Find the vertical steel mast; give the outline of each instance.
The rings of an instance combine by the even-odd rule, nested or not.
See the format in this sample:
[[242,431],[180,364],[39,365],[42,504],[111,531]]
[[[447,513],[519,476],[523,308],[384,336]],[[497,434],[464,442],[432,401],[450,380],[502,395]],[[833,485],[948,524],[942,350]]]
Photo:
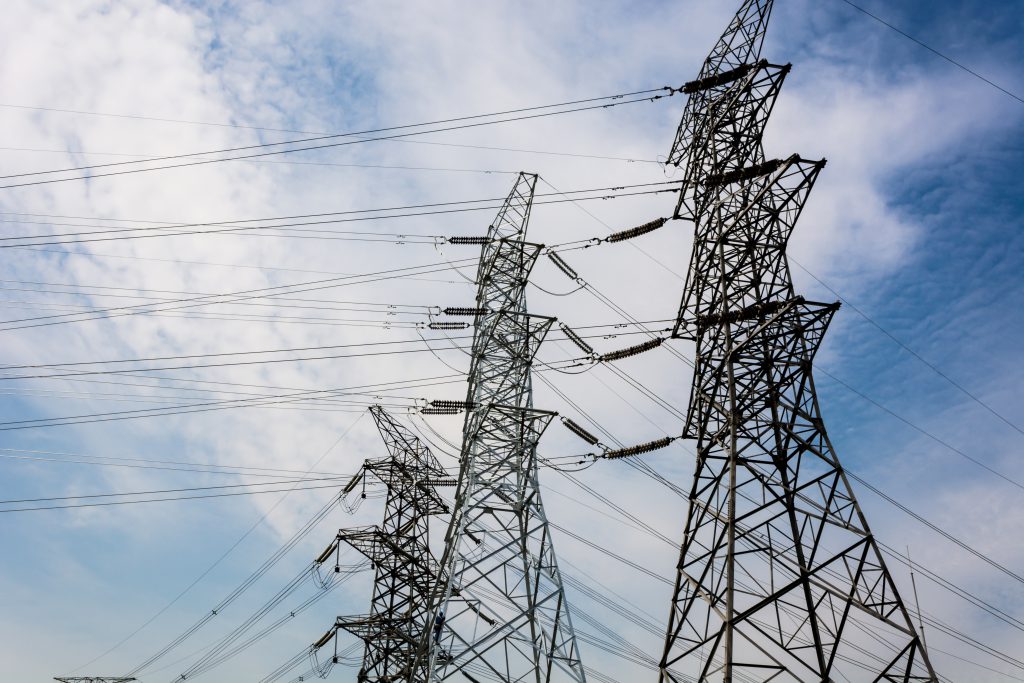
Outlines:
[[761,136],[789,66],[771,64],[759,58],[772,0],[746,0],[703,66],[698,79],[683,86],[689,97],[668,162],[686,171],[675,217],[694,222],[695,234],[690,268],[674,336],[696,342],[696,365],[684,436],[697,440],[697,462],[660,672],[661,683],[691,681],[936,681],[936,677],[826,433],[817,400],[810,366],[837,305],[806,301],[794,293],[786,255],[787,242],[824,161],[807,161],[795,155],[783,160],[765,160]]
[[438,575],[438,566],[428,547],[429,516],[449,512],[448,507],[435,490],[435,486],[455,484],[427,447],[380,406],[373,405],[370,409],[390,455],[386,458],[367,460],[345,491],[350,492],[364,476],[372,474],[387,486],[384,520],[380,526],[340,530],[336,540],[317,560],[320,564],[334,552],[339,542],[347,543],[371,559],[375,572],[370,614],[358,617],[339,617],[335,625],[313,647],[318,649],[330,641],[338,629],[345,629],[365,641],[363,663],[356,680],[378,683],[394,683],[408,679],[422,632],[427,631],[427,601]]
[[532,359],[554,319],[528,314],[524,287],[542,245],[524,242],[537,176],[522,173],[489,229],[477,274],[476,319],[463,438],[460,480],[441,570],[444,580],[431,602],[432,633],[425,635],[419,665],[427,667],[428,680],[443,680],[458,673],[470,680],[496,680],[510,682],[586,681],[539,491],[536,445],[554,413],[533,409],[531,375]]

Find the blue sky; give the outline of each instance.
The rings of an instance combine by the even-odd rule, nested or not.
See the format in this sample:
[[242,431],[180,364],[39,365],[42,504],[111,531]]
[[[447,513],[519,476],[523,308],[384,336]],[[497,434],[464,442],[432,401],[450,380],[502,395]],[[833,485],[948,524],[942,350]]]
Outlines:
[[[0,103],[304,131],[348,131],[513,108],[689,81],[734,8],[720,2],[433,4],[429,7],[383,3],[170,3],[137,0],[75,5],[12,2],[4,31]],[[1024,253],[1020,187],[1024,106],[839,1],[779,0],[764,55],[793,65],[765,142],[770,156],[803,155],[830,159],[791,244],[791,255],[900,340],[1017,425],[1024,425],[1019,344]],[[0,679],[40,682],[71,671],[105,651],[167,604],[264,514],[267,520],[187,595],[133,639],[80,673],[119,673],[135,666],[216,604],[331,495],[324,490],[293,493],[275,508],[276,495],[0,515]],[[664,180],[658,165],[392,141],[327,150],[293,159],[311,163],[471,169],[478,172],[270,163],[236,163],[0,191],[4,215],[3,236],[84,230],[59,223],[108,224],[66,216],[174,222],[242,219],[505,195],[515,170],[537,171],[559,191]],[[194,236],[78,245],[81,256],[8,249],[2,320],[55,314],[54,305],[111,306],[176,292],[229,292],[470,256],[453,250],[304,239]],[[936,444],[821,374],[817,379],[826,422],[845,465],[1011,569],[1023,562],[1021,491]],[[0,432],[0,454],[42,457],[37,451],[306,470],[360,414],[352,412],[253,409]],[[145,316],[6,331],[5,364],[20,365],[417,339],[410,331],[287,322],[299,309],[284,305],[264,311],[272,320],[249,321]],[[818,361],[821,367],[926,431],[1014,478],[1023,437],[881,334],[847,305],[838,314]],[[2,175],[158,154],[171,154],[290,139],[294,133],[5,108]],[[654,159],[667,153],[683,103],[676,99],[426,137],[431,142]],[[895,5],[863,0],[865,7],[1018,94],[1024,90],[1021,3],[918,2]],[[682,226],[636,243],[647,252],[590,250],[567,258],[589,280],[644,321],[674,316],[682,283],[647,259],[649,254],[685,273],[690,239]],[[232,476],[2,458],[4,500],[238,483]],[[1024,588],[857,488],[878,537],[1014,615],[1024,614]],[[450,372],[432,357],[396,357],[164,372],[164,377],[280,387],[339,387]],[[17,380],[0,400],[5,421],[131,409],[139,401],[196,395],[184,381],[151,388],[64,381]],[[554,381],[626,444],[675,433],[678,421],[600,370]],[[210,675],[257,680],[322,633],[335,615],[365,611],[369,578],[360,576],[257,648]],[[153,669],[187,656],[237,624],[325,546],[337,527],[375,520],[373,500],[352,517],[339,509],[244,598]],[[582,479],[676,539],[683,525],[683,502],[620,464],[588,469]],[[430,306],[469,305],[472,286],[446,273],[432,282],[402,280],[304,294],[306,298]],[[667,613],[667,590],[556,535],[566,572],[582,565],[655,616]],[[925,610],[1008,653],[1024,651],[1023,636],[923,581],[919,586]],[[1022,679],[1024,672],[938,634],[928,636],[937,665],[953,680],[1006,681],[1015,679],[955,659],[963,657]],[[537,207],[529,234],[547,244],[605,234],[605,226],[571,204]],[[543,474],[551,519],[590,538],[618,529],[566,498],[580,493],[555,475]],[[686,368],[661,351],[622,367],[680,407],[690,389]],[[327,227],[444,235],[481,233],[491,216],[482,213]],[[657,196],[586,204],[590,213],[617,230],[669,213],[671,199]],[[382,449],[367,416],[316,469],[347,473]],[[532,307],[576,325],[618,322],[591,299],[530,293]],[[611,533],[615,550],[671,575],[674,551],[628,533]],[[651,455],[649,461],[686,489],[693,466],[690,443]],[[542,447],[549,454],[578,452],[579,444],[553,426]],[[824,301],[835,297],[794,266],[799,291]],[[568,289],[555,268],[538,266],[536,282],[556,292]],[[593,652],[594,660],[623,678],[649,674]],[[537,404],[574,416],[570,408],[539,384]],[[459,399],[460,384],[406,394]],[[659,640],[624,627],[624,634],[655,652]],[[139,678],[170,681],[184,663]],[[594,341],[604,350],[633,343],[622,337]],[[451,437],[460,425],[451,418],[434,426]],[[381,319],[382,312],[316,314]],[[464,368],[465,355],[450,351],[445,361]],[[211,315],[256,311],[221,305]],[[354,670],[341,668],[331,678],[354,681]],[[568,352],[552,345],[550,361]]]

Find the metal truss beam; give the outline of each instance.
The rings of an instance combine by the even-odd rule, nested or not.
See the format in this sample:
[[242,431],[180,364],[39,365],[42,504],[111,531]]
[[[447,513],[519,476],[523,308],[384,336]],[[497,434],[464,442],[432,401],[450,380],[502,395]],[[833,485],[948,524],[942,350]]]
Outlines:
[[441,629],[424,637],[419,665],[426,668],[427,680],[440,681],[458,674],[470,680],[543,683],[558,681],[586,681],[540,494],[536,453],[537,442],[554,414],[532,408],[531,361],[554,319],[528,314],[525,297],[526,283],[541,246],[524,241],[537,177],[521,173],[488,233],[478,270],[476,307],[482,311],[476,320],[463,439],[459,486],[441,567],[442,581],[431,601],[430,618],[436,625],[442,617]]
[[[384,518],[380,526],[340,530],[335,543],[345,542],[370,559],[375,571],[370,613],[364,616],[341,617],[315,647],[323,647],[339,629],[347,630],[365,642],[362,668],[357,675],[358,682],[393,683],[410,679],[414,659],[423,633],[428,631],[427,602],[439,575],[439,567],[428,546],[429,517],[450,511],[434,486],[455,484],[424,444],[378,405],[370,409],[389,453],[387,458],[367,460],[348,490],[362,477],[372,474],[387,487]],[[327,557],[333,549],[332,545],[320,558]]]
[[696,342],[696,364],[684,436],[697,440],[697,459],[660,672],[661,683],[702,681],[937,681],[928,656],[895,586],[824,428],[811,372],[813,359],[838,305],[806,301],[795,294],[786,256],[787,243],[824,162],[800,159],[766,160],[761,146],[763,131],[789,67],[770,64],[759,57],[772,1],[746,0],[695,80],[684,87],[690,95],[668,162],[686,169],[676,216],[694,222],[695,234],[689,272],[674,334]]

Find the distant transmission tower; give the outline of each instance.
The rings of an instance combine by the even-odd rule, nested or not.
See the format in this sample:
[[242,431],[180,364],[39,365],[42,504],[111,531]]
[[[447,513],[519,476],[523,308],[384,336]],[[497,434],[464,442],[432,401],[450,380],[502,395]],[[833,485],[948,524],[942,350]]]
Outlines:
[[130,677],[55,677],[54,680],[64,683],[127,683],[138,679]]
[[347,630],[365,641],[363,663],[356,680],[377,683],[392,683],[408,680],[416,651],[427,628],[427,600],[438,576],[438,566],[428,547],[429,516],[449,512],[448,507],[436,492],[435,487],[455,484],[426,446],[378,405],[370,408],[390,455],[387,459],[366,460],[361,471],[345,490],[350,493],[363,477],[372,474],[387,486],[384,520],[380,526],[340,530],[336,541],[317,559],[321,564],[334,552],[341,541],[347,543],[370,559],[375,569],[370,614],[362,617],[339,617],[335,625],[314,646],[314,651],[331,641],[339,629]]
[[478,270],[474,337],[463,438],[459,486],[440,570],[443,580],[431,600],[430,619],[437,630],[424,636],[419,666],[427,666],[427,680],[443,680],[457,674],[472,681],[487,680],[510,682],[586,681],[540,495],[536,454],[537,442],[554,414],[532,408],[531,363],[553,319],[528,314],[525,297],[525,283],[542,246],[524,241],[537,177],[522,173],[487,233]]
[[789,66],[772,65],[759,57],[772,0],[746,0],[703,66],[698,79],[683,86],[690,96],[668,162],[686,170],[676,217],[695,222],[694,246],[675,335],[696,342],[696,367],[684,436],[697,439],[697,462],[660,675],[662,683],[700,681],[937,681],[936,676],[827,436],[820,413],[811,371],[812,360],[838,304],[813,303],[795,295],[785,252],[790,234],[824,162],[792,158],[766,161],[761,136]]

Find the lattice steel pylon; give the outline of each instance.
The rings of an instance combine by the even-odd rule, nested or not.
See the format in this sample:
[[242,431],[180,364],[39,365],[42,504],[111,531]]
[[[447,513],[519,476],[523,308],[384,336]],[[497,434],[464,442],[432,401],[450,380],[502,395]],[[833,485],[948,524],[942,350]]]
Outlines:
[[381,525],[364,528],[343,529],[317,561],[322,562],[334,552],[340,542],[346,542],[372,561],[375,571],[370,614],[358,617],[339,617],[334,626],[313,647],[318,649],[330,641],[339,629],[347,630],[365,641],[363,664],[357,676],[359,682],[390,683],[408,680],[421,635],[427,630],[427,600],[438,576],[438,565],[428,546],[429,517],[450,511],[434,487],[454,485],[455,481],[420,440],[378,405],[370,409],[390,455],[386,458],[367,460],[345,491],[350,492],[365,475],[372,474],[387,487],[384,518]]
[[789,237],[824,162],[792,157],[767,162],[762,149],[762,133],[790,65],[774,65],[759,57],[772,4],[771,0],[746,0],[703,66],[698,79],[683,86],[690,96],[668,162],[686,170],[675,217],[693,221],[695,232],[690,268],[674,336],[696,342],[696,365],[684,436],[697,440],[697,460],[659,681],[937,681],[936,676],[826,433],[817,400],[810,366],[837,305],[806,301],[794,293],[785,250]]
[[431,601],[430,619],[441,629],[423,638],[420,666],[425,666],[428,680],[439,681],[459,673],[474,681],[485,679],[512,682],[586,681],[539,490],[536,449],[539,438],[554,414],[533,408],[531,376],[532,359],[554,319],[528,314],[525,297],[527,279],[542,246],[524,240],[538,176],[521,173],[488,232],[477,274],[477,311],[462,444],[459,484],[441,565],[444,579]]
[[131,677],[102,677],[87,676],[85,677],[55,677],[54,680],[63,683],[127,683],[138,679]]

